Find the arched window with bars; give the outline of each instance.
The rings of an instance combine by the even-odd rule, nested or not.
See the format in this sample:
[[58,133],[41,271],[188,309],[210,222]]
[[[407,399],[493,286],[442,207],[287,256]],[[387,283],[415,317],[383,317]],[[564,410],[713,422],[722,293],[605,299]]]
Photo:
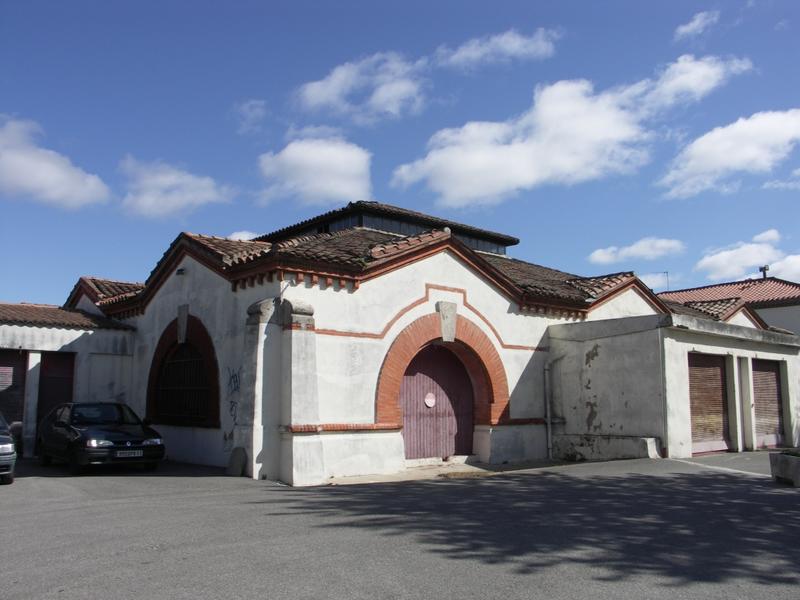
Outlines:
[[186,334],[184,341],[179,341],[177,319],[168,325],[162,334],[152,361],[148,386],[147,416],[151,422],[170,425],[219,428],[219,391],[217,363],[212,340],[200,320],[190,315],[187,320]]

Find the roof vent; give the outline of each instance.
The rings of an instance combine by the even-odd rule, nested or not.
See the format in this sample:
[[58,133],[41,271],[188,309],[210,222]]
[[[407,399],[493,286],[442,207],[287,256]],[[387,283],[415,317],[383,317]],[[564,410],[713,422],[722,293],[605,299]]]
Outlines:
[[769,265],[766,265],[759,267],[759,270],[762,274],[762,278],[765,279],[767,278],[767,273],[769,270]]

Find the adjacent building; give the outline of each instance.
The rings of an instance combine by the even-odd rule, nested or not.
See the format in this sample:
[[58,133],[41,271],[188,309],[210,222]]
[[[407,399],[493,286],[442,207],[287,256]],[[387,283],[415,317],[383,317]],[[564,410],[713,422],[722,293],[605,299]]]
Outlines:
[[421,462],[466,455],[495,464],[555,456],[577,459],[640,456],[684,456],[717,449],[743,450],[778,444],[799,444],[800,338],[772,328],[749,306],[713,311],[657,296],[631,272],[583,277],[508,257],[517,238],[375,202],[358,202],[246,242],[182,232],[142,284],[81,277],[63,307],[39,307],[48,317],[13,316],[31,305],[5,305],[0,315],[0,410],[22,415],[28,452],[33,444],[42,383],[41,361],[53,351],[73,357],[73,399],[123,400],[156,424],[173,459],[224,467],[234,455],[246,455],[246,475],[302,485],[322,484],[332,477],[396,472]]

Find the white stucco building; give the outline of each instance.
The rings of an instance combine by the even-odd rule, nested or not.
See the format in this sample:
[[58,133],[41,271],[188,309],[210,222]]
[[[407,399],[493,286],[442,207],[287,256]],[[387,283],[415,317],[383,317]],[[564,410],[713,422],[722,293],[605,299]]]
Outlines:
[[[27,357],[22,412],[28,420],[36,411],[36,355],[54,349],[74,354],[77,374],[82,364],[103,365],[75,375],[74,399],[122,399],[153,422],[165,439],[169,458],[224,467],[234,452],[246,454],[246,475],[302,485],[322,484],[332,477],[396,472],[421,461],[465,454],[493,464],[556,456],[580,459],[654,455],[683,456],[715,449],[743,450],[774,444],[799,444],[800,338],[772,330],[746,305],[724,316],[658,298],[631,273],[581,277],[507,257],[506,252],[518,239],[375,202],[358,202],[248,242],[184,233],[172,243],[143,285],[82,277],[63,308],[41,307],[53,322],[27,323],[0,310],[0,375],[13,354]],[[57,321],[79,316],[95,329],[77,330]],[[21,400],[7,393],[0,378],[0,411]],[[25,422],[25,431],[34,436],[36,423]],[[72,337],[91,341],[77,347]]]

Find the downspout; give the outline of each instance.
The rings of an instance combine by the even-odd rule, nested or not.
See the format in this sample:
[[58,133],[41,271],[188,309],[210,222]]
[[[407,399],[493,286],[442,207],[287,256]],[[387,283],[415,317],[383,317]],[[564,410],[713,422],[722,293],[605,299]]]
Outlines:
[[658,450],[661,450],[662,458],[666,458],[668,453],[668,433],[667,394],[665,357],[664,345],[665,341],[662,327],[658,327],[658,341],[660,364],[661,392],[662,394],[662,413],[663,435],[662,439],[664,447]]
[[552,443],[552,431],[551,412],[550,389],[550,384],[549,382],[551,361],[547,361],[544,367],[543,388],[544,396],[546,433],[547,453],[548,460],[553,460]]
[[555,358],[548,360],[545,364],[544,369],[543,386],[545,410],[546,437],[547,447],[547,455],[549,460],[553,460],[553,443],[552,426],[553,422],[552,411],[552,391],[551,368],[554,363],[563,359],[566,356],[563,354]]

